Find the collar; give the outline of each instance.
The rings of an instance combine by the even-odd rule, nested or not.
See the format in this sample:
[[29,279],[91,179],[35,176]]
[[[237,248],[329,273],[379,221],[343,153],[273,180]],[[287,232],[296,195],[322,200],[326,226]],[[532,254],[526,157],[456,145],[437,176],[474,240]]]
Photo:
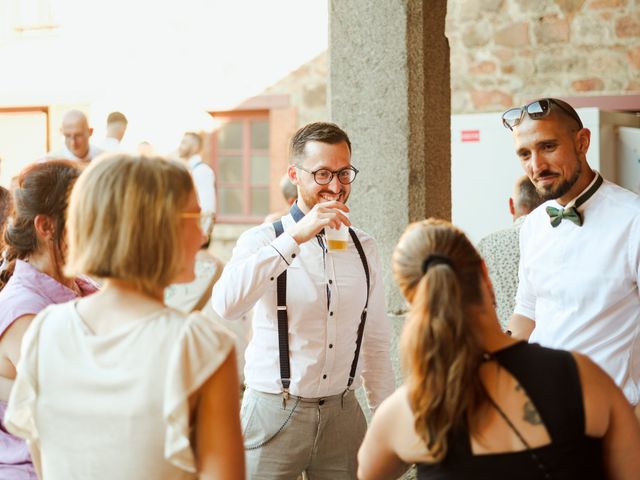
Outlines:
[[522,215],[515,220],[513,222],[512,226],[516,227],[521,225],[524,221],[527,216],[527,214],[523,215]]
[[[27,262],[17,259],[15,265],[14,276],[23,283],[34,287],[43,296],[47,298],[53,303],[61,303],[75,299],[77,296],[74,291],[48,275],[40,271]],[[74,279],[84,296],[97,291],[97,287],[89,281],[79,278]]]
[[595,176],[591,183],[575,198],[569,202],[562,208],[567,209],[573,207],[577,209],[593,196],[593,195],[599,188],[603,183],[603,179],[599,172],[595,171]]
[[297,201],[291,206],[290,211],[290,213],[292,217],[296,223],[300,221],[305,215],[298,206]]
[[196,153],[196,155],[191,156],[188,161],[189,170],[195,168],[198,164],[203,163],[200,155]]

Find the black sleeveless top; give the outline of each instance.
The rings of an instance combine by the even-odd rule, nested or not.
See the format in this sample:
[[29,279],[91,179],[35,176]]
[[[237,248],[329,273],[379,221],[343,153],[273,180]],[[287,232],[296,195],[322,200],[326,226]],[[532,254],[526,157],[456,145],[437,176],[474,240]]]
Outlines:
[[538,412],[551,438],[551,443],[546,446],[515,452],[476,455],[472,453],[468,431],[466,427],[452,433],[448,440],[448,453],[444,460],[437,464],[417,464],[418,480],[459,480],[463,479],[486,480],[512,479],[525,480],[605,480],[602,453],[602,440],[585,436],[585,423],[581,384],[576,363],[571,353],[542,347],[538,345],[520,342],[492,354],[496,361],[504,368],[522,385]]

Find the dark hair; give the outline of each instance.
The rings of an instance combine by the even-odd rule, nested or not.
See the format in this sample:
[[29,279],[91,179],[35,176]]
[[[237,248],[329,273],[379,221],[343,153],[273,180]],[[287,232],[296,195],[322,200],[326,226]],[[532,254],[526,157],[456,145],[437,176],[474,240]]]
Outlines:
[[515,191],[516,197],[514,201],[519,214],[525,214],[529,213],[539,206],[544,200],[540,195],[531,181],[528,176],[523,176],[518,180]]
[[584,128],[583,123],[580,117],[574,108],[568,103],[562,100],[555,98],[549,98],[550,102],[551,115],[557,115],[562,116],[566,119],[570,120],[570,125],[576,129],[576,131]]
[[59,268],[62,269],[63,259],[62,245],[65,222],[65,216],[70,190],[80,173],[80,167],[73,162],[62,160],[53,160],[40,163],[35,163],[28,166],[19,174],[13,196],[14,216],[7,225],[4,234],[4,242],[7,248],[6,255],[6,260],[10,262],[9,267],[0,274],[0,290],[4,287],[13,273],[16,259],[24,259],[38,250],[38,239],[34,224],[35,216],[40,215],[45,215],[49,217],[55,222],[54,243],[56,254],[60,262]]
[[393,253],[392,264],[393,273],[402,293],[411,305],[407,323],[402,335],[402,361],[406,371],[409,402],[413,414],[415,431],[422,438],[434,460],[440,461],[447,455],[449,434],[464,423],[468,413],[473,414],[486,399],[479,375],[479,370],[482,359],[482,350],[472,328],[473,308],[483,303],[482,282],[482,259],[464,233],[444,220],[430,219],[408,225]]
[[107,118],[107,125],[108,125],[112,123],[121,122],[125,124],[129,123],[126,117],[123,113],[116,111],[110,113]]
[[[11,208],[11,196],[10,191],[0,185],[0,236],[4,226],[10,214]],[[1,245],[1,238],[0,243]]]
[[335,124],[324,122],[316,122],[307,125],[298,130],[291,139],[289,154],[291,163],[294,163],[296,159],[304,155],[306,145],[308,142],[315,141],[334,145],[345,141],[351,153],[351,143],[347,134]]
[[0,265],[2,262],[2,253],[4,249],[4,243],[3,239],[4,233],[4,229],[10,215],[11,209],[11,196],[10,191],[0,186]]

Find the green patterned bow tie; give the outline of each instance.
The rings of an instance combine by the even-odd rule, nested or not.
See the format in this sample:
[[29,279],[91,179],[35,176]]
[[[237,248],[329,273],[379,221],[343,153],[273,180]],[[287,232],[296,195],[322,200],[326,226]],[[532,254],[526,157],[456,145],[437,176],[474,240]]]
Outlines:
[[561,209],[549,206],[545,208],[548,215],[549,215],[552,227],[556,227],[560,224],[563,219],[569,220],[579,226],[582,226],[583,221],[582,217],[575,207],[570,207],[566,209]]
[[577,209],[579,207],[587,201],[598,189],[603,183],[603,179],[601,175],[596,172],[596,179],[590,187],[574,201],[574,205],[565,209],[552,207],[550,206],[546,207],[546,211],[550,218],[552,227],[557,227],[563,219],[569,220],[579,226],[583,226],[583,217]]

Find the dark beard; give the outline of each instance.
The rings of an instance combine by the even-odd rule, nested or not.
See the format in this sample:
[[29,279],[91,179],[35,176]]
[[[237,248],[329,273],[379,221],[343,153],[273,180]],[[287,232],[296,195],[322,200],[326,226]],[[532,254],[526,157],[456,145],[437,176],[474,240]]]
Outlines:
[[536,185],[536,189],[541,198],[545,201],[559,198],[563,196],[571,190],[571,189],[576,183],[581,174],[581,165],[578,163],[578,167],[572,177],[559,184],[556,188],[549,187],[549,188],[542,187],[538,188]]

